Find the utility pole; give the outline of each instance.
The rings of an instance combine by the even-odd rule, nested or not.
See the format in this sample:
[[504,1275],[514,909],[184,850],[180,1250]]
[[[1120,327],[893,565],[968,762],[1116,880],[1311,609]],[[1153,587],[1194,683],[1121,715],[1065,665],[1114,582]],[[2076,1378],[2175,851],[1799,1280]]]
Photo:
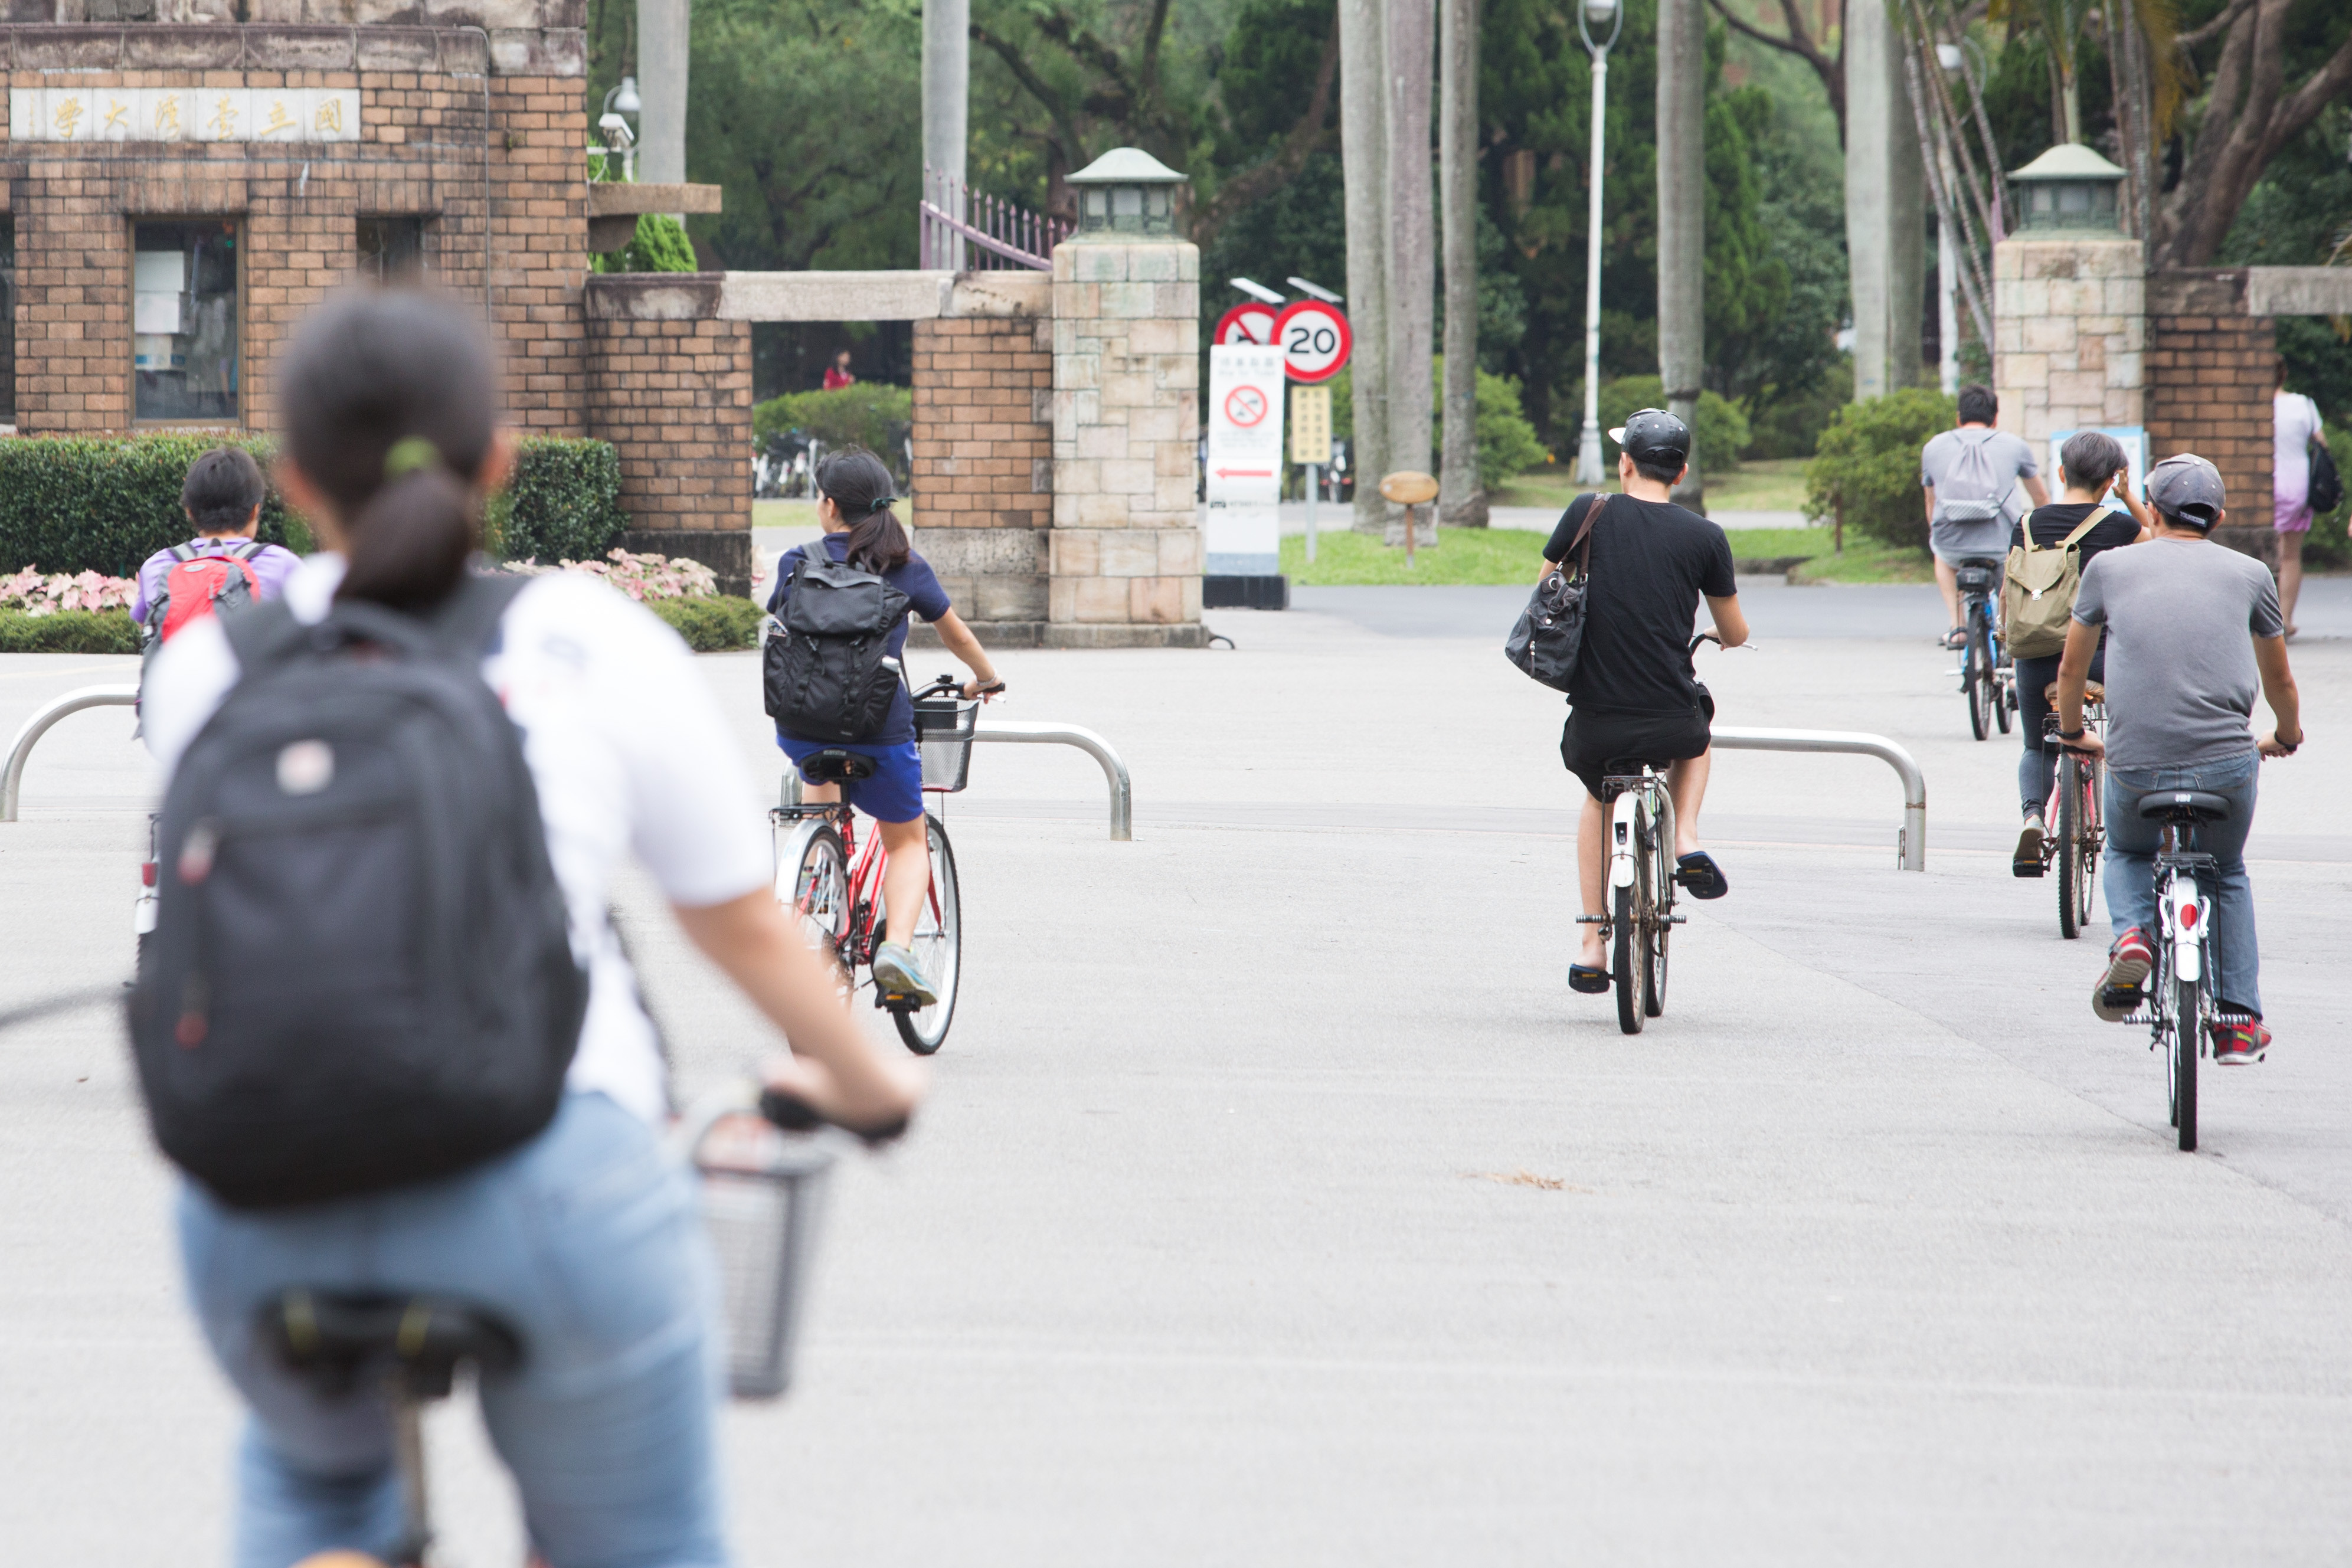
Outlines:
[[[1605,144],[1605,125],[1608,56],[1622,30],[1624,11],[1619,0],[1584,0],[1576,12],[1580,36],[1591,58],[1591,102],[1588,176],[1588,226],[1583,411],[1574,476],[1576,484],[1599,488],[1604,482],[1601,433],[1598,420]],[[1596,43],[1592,33],[1595,26],[1605,28],[1605,37]]]
[[[1705,18],[1702,0],[1660,0],[1657,73],[1658,310],[1661,371],[1669,411],[1696,434],[1697,402],[1704,371]],[[1672,494],[1676,502],[1696,510],[1704,509],[1703,454],[1694,444],[1688,473]],[[1870,0],[1858,0],[1854,9],[1866,8]]]
[[646,183],[683,183],[686,179],[686,146],[690,29],[690,0],[636,0],[637,77],[642,101],[637,161],[639,178]]
[[1486,526],[1488,502],[1478,483],[1475,434],[1475,396],[1477,349],[1476,172],[1479,0],[1445,0],[1441,41],[1440,181],[1445,298],[1444,361],[1440,521],[1458,526]]
[[1341,125],[1348,267],[1347,298],[1355,346],[1349,370],[1353,405],[1349,464],[1355,479],[1354,529],[1385,533],[1388,505],[1378,493],[1381,478],[1391,467],[1388,278],[1390,244],[1388,221],[1387,36],[1382,0],[1339,0],[1338,19],[1341,47]]
[[[924,0],[922,10],[921,74],[922,156],[927,177],[924,190],[938,193],[932,199],[961,205],[967,166],[970,0]],[[926,267],[953,266],[952,257],[924,257]],[[964,249],[960,241],[950,248],[957,256]],[[968,213],[955,209],[953,215],[964,219]]]
[[[1387,0],[1390,98],[1388,111],[1391,257],[1389,277],[1391,468],[1426,472],[1433,466],[1433,326],[1435,294],[1435,235],[1431,113],[1435,42],[1435,0]],[[1434,545],[1435,512],[1431,510],[1427,526]],[[1400,526],[1411,526],[1412,515],[1408,509]]]

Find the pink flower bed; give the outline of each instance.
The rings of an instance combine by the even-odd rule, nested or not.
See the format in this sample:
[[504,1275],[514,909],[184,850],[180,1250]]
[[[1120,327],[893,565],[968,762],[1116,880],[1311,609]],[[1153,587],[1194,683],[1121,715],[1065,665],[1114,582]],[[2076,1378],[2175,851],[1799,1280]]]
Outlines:
[[546,567],[530,560],[507,563],[504,570],[530,574],[563,570],[600,577],[618,590],[641,601],[716,595],[718,583],[714,571],[705,564],[686,558],[667,558],[653,554],[633,554],[615,547],[604,561],[563,561]]
[[12,576],[0,577],[0,610],[16,611],[36,617],[51,615],[63,611],[99,611],[131,607],[137,591],[136,580],[104,576],[93,571],[43,576],[37,569],[28,568]]

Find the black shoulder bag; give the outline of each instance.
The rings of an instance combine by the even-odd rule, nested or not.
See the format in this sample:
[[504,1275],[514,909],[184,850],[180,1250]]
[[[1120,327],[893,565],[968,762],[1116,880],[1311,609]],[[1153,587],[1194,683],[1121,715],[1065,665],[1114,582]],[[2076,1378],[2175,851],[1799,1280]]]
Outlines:
[[1577,667],[1586,614],[1591,532],[1610,497],[1595,496],[1559,570],[1545,577],[1538,585],[1506,642],[1506,655],[1523,674],[1548,686],[1566,693]]

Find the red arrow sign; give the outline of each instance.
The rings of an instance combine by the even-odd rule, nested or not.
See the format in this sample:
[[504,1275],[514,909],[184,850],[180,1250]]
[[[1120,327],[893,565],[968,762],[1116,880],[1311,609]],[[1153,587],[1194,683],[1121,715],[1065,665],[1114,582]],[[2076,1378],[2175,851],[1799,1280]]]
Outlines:
[[1222,467],[1213,470],[1214,476],[1221,478],[1242,476],[1262,477],[1272,476],[1273,470],[1239,470]]

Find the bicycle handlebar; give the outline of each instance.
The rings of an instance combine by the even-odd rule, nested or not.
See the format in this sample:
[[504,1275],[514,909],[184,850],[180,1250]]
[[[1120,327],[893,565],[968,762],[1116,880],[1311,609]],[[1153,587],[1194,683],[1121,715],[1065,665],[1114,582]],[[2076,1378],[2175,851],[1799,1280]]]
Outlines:
[[790,1132],[813,1132],[827,1126],[836,1127],[873,1147],[898,1140],[908,1131],[912,1118],[903,1115],[891,1122],[870,1127],[856,1127],[834,1120],[794,1094],[773,1086],[762,1086],[757,1104],[761,1114],[780,1129]]

